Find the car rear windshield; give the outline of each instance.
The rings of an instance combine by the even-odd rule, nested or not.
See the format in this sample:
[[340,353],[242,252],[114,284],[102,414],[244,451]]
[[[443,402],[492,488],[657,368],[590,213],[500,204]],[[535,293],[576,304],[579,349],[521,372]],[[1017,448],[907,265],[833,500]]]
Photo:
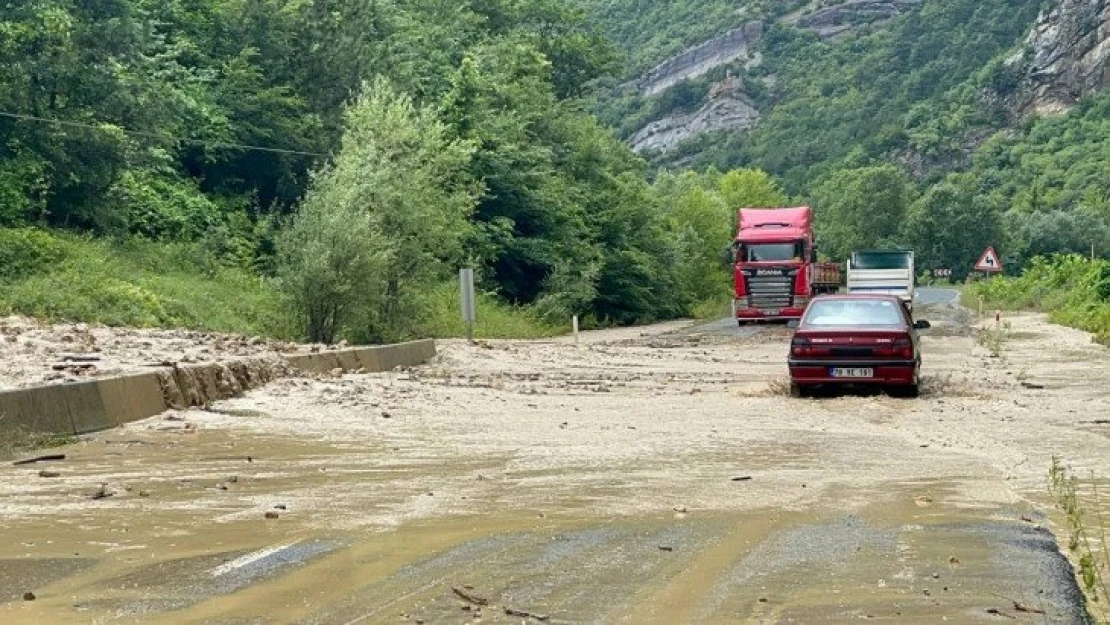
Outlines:
[[882,251],[878,252],[857,252],[852,254],[852,268],[868,270],[897,269],[904,269],[910,267],[910,253],[902,251]]
[[892,301],[863,299],[857,300],[833,299],[831,300],[815,300],[809,306],[802,323],[808,326],[822,327],[841,326],[888,326],[895,327],[902,326],[904,322],[898,303]]

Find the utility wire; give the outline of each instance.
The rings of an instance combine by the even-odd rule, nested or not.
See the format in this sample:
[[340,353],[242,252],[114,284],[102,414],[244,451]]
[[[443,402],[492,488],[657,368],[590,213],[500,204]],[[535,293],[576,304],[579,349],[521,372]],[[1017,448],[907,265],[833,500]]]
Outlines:
[[[211,147],[215,147],[284,154],[318,157],[325,157],[322,153],[230,143],[198,139],[177,138],[156,133],[123,129],[119,129],[124,134],[161,140],[195,144]],[[39,117],[37,116],[0,111],[0,116],[25,121],[32,121],[86,129],[103,130],[103,128],[92,124]]]

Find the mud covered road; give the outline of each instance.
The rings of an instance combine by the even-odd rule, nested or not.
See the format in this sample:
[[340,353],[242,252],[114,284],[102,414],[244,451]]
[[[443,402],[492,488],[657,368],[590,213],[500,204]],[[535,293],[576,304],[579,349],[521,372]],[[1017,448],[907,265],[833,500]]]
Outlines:
[[1084,334],[1048,324],[1040,316],[1014,316],[1005,340],[980,345],[970,316],[943,298],[921,315],[935,322],[924,338],[927,384],[920,400],[855,395],[802,401],[785,395],[786,329],[774,326],[739,333],[729,325],[678,323],[594,333],[544,342],[442,342],[437,360],[414,370],[336,378],[289,378],[206,410],[169,413],[62,448],[66,461],[0,467],[0,623],[623,623],[844,622],[870,618],[906,622],[1085,623],[1080,596],[1053,532],[1061,532],[1046,489],[1051,457],[1059,454],[1081,474],[1110,475],[1110,425],[1096,422],[1110,404],[1110,356]]

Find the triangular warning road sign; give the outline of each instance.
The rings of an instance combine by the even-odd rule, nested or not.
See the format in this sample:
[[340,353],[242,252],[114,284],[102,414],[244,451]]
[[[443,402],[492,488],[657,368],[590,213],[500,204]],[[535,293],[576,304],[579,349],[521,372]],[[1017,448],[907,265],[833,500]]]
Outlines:
[[983,253],[976,264],[974,265],[974,269],[978,271],[989,272],[1001,272],[1003,268],[999,258],[992,246],[988,246]]

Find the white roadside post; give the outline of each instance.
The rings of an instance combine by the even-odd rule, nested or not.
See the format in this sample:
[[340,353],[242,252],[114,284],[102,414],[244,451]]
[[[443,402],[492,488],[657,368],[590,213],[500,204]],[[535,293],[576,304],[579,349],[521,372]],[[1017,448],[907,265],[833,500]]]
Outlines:
[[579,341],[579,329],[578,316],[573,314],[572,319],[572,326],[574,341],[577,344]]
[[461,300],[462,319],[466,325],[466,336],[468,341],[473,341],[473,330],[476,317],[474,283],[472,268],[462,268],[459,273]]

